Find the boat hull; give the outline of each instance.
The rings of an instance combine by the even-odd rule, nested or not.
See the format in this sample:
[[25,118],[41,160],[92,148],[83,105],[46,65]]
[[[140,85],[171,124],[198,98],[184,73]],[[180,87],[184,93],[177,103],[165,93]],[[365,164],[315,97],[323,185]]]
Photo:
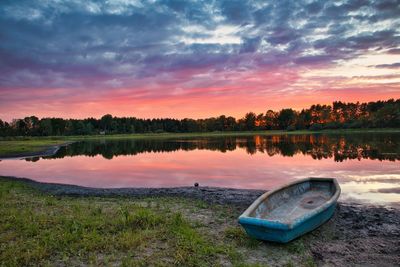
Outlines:
[[248,235],[256,239],[281,243],[286,243],[291,241],[317,228],[323,224],[330,219],[333,215],[335,211],[336,207],[336,203],[327,208],[326,210],[322,211],[314,216],[303,221],[297,225],[293,228],[284,229],[280,229],[271,227],[266,223],[260,222],[261,220],[255,218],[241,217],[239,220],[239,222],[245,230]]

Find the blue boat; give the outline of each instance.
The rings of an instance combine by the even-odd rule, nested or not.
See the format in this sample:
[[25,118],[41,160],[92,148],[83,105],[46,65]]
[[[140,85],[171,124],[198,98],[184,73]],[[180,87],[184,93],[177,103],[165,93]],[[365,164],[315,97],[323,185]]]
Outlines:
[[335,210],[336,206],[341,190],[339,185],[335,178],[308,178],[293,182],[277,189],[268,192],[259,197],[239,218],[239,222],[244,228],[248,235],[257,239],[282,243],[286,243],[302,235],[315,229],[331,218]]

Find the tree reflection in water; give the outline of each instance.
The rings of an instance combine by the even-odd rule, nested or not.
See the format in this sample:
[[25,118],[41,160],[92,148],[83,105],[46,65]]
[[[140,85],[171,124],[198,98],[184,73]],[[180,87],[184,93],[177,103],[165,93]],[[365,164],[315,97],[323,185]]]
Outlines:
[[[349,159],[362,159],[385,160],[393,161],[400,160],[400,134],[353,134],[331,135],[324,134],[312,135],[282,135],[270,136],[222,137],[182,139],[157,139],[135,140],[107,140],[85,141],[74,143],[66,147],[62,147],[54,156],[43,158],[47,159],[69,157],[84,155],[93,157],[101,154],[105,159],[111,159],[116,156],[127,155],[134,155],[142,153],[166,153],[181,150],[185,151],[198,150],[208,150],[224,152],[233,151],[237,149],[243,149],[249,154],[264,153],[271,157],[275,155],[280,155],[290,157],[299,154],[308,155],[314,159],[321,159],[332,158],[336,161],[339,162]],[[27,160],[32,161],[36,161],[40,158],[32,158]]]

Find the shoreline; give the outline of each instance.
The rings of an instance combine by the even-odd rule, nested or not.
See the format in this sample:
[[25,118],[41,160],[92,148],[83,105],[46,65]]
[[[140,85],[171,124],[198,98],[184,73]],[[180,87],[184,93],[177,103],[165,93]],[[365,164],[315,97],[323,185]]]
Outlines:
[[[311,255],[317,266],[345,266],[354,265],[383,266],[396,266],[400,260],[400,209],[389,207],[338,202],[334,216],[327,222],[315,230],[299,238]],[[226,207],[232,210],[232,220],[229,224],[238,228],[237,218],[258,196],[266,191],[260,190],[232,189],[227,188],[199,187],[153,188],[127,188],[105,189],[93,188],[62,184],[36,182],[32,179],[0,176],[0,181],[11,181],[23,183],[41,192],[45,195],[51,195],[61,199],[65,196],[66,200],[79,198],[83,201],[95,201],[92,197],[117,199],[117,201],[142,201],[142,199],[162,199],[169,196],[179,202],[186,199],[191,203],[189,199],[200,200],[214,207]],[[207,231],[217,231],[216,225],[211,224]],[[196,214],[189,213],[189,219],[198,219]],[[272,245],[267,242],[264,246],[268,247]],[[290,242],[287,246],[293,246]]]
[[75,141],[69,141],[58,145],[53,145],[47,146],[42,150],[34,152],[29,152],[15,153],[4,156],[0,156],[0,161],[3,160],[16,160],[29,158],[42,157],[52,156],[56,154],[61,147],[67,146],[71,144],[77,142]]
[[[60,147],[81,141],[90,141],[103,140],[107,141],[120,140],[162,140],[172,139],[209,138],[239,137],[260,136],[274,136],[317,135],[340,135],[375,134],[400,134],[400,129],[396,128],[378,128],[376,129],[350,129],[328,130],[316,131],[304,130],[288,131],[276,130],[254,131],[220,132],[207,132],[185,133],[163,133],[157,134],[153,133],[137,134],[120,134],[98,135],[66,136],[27,136],[5,137],[0,137],[0,160],[17,159],[52,156],[56,153]],[[25,150],[22,152],[19,150]]]
[[[10,176],[4,176],[0,174],[0,180],[16,181],[25,183],[38,190],[44,193],[56,196],[87,197],[128,197],[135,198],[158,197],[177,197],[188,198],[203,201],[211,204],[226,205],[236,205],[242,207],[246,207],[253,203],[261,195],[269,191],[267,190],[222,187],[202,186],[194,187],[196,186],[161,187],[127,187],[111,188],[91,187],[71,184],[67,184],[46,182],[41,182],[30,178]],[[400,205],[388,205],[380,204],[345,201],[339,199],[337,204],[348,206],[396,210],[400,213]]]
[[0,141],[19,141],[42,140],[64,140],[79,141],[95,139],[126,139],[169,138],[214,137],[237,136],[247,136],[260,135],[264,136],[277,135],[298,135],[321,134],[345,134],[382,133],[400,133],[400,128],[356,128],[352,129],[325,129],[317,131],[308,129],[291,131],[283,130],[263,130],[241,131],[224,131],[202,132],[174,132],[152,133],[137,133],[115,134],[107,134],[103,135],[99,134],[91,135],[64,135],[56,136],[58,135],[50,136],[11,136],[1,137]]
[[136,198],[147,197],[177,197],[190,198],[204,201],[212,204],[233,205],[231,204],[242,206],[250,205],[257,197],[266,192],[265,190],[247,189],[240,189],[216,187],[196,187],[192,186],[182,187],[160,188],[131,187],[119,188],[97,188],[66,184],[50,183],[40,182],[27,178],[4,176],[0,176],[0,179],[12,181],[19,181],[28,184],[34,188],[39,190],[45,193],[57,196],[97,197],[132,197]]

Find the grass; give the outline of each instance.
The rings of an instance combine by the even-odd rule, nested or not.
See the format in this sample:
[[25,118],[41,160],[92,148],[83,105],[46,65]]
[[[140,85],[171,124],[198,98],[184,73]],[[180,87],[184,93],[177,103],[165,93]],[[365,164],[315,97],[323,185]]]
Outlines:
[[30,140],[22,140],[4,141],[0,141],[0,157],[11,156],[25,155],[27,154],[40,152],[44,151],[51,146],[60,145],[66,142],[62,140],[42,139],[32,139]]
[[163,139],[184,138],[207,137],[219,137],[240,136],[263,135],[261,136],[276,135],[291,135],[314,134],[349,134],[372,133],[400,133],[400,129],[386,128],[388,129],[344,129],[334,130],[312,131],[307,130],[289,131],[274,130],[268,131],[251,131],[229,132],[218,132],[196,133],[165,133],[155,134],[151,133],[145,134],[127,134],[105,135],[72,136],[31,137],[4,137],[0,139],[0,157],[3,157],[28,154],[42,151],[51,146],[58,145],[71,141],[92,140],[107,140],[130,139]]
[[294,262],[296,266],[310,266],[313,262],[307,249],[303,244],[287,245],[278,245],[250,239],[238,225],[236,221],[241,209],[220,205],[200,205],[201,201],[185,199],[160,197],[156,198],[134,199],[123,197],[67,197],[53,196],[42,193],[20,181],[0,178],[0,266],[26,266],[83,265],[106,266],[112,265],[123,266],[256,266],[283,265],[288,262]]

